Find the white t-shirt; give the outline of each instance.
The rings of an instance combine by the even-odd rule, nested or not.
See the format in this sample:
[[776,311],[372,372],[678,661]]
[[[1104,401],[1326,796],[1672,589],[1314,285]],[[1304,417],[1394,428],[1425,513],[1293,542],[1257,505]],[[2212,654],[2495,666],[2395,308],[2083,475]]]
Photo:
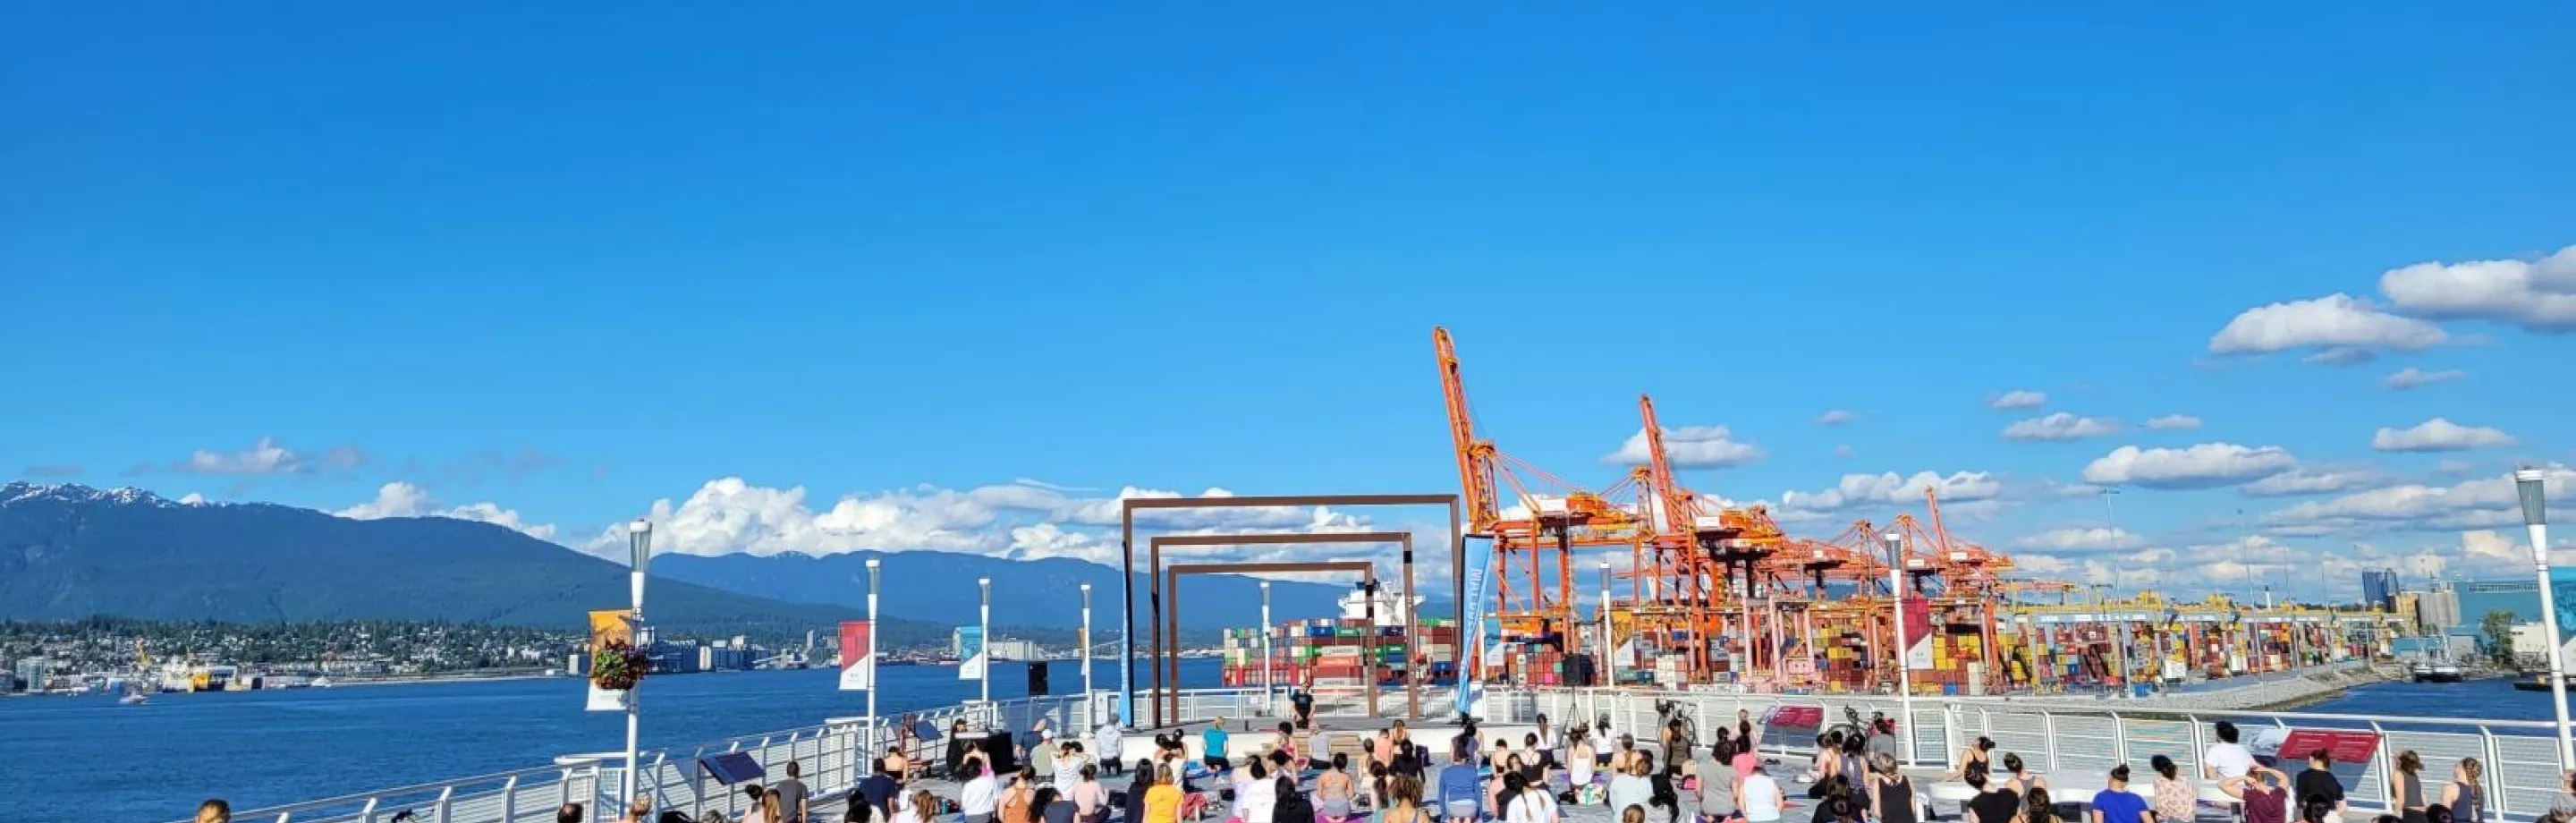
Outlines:
[[1505,815],[1506,823],[1557,823],[1556,809],[1552,798],[1541,788],[1532,788],[1521,792],[1510,803]]
[[2223,742],[2212,745],[2203,756],[2203,764],[2220,779],[2244,776],[2256,762],[2250,751],[2240,744]]
[[962,813],[969,816],[993,814],[998,804],[999,792],[997,781],[986,773],[968,781],[960,787],[959,804]]
[[1741,784],[1739,790],[1743,800],[1742,811],[1748,821],[1763,822],[1780,820],[1782,813],[1784,798],[1777,782],[1767,775],[1757,773],[1745,779]]
[[1236,816],[1247,823],[1271,823],[1276,800],[1276,782],[1272,779],[1264,778],[1238,784],[1235,806]]

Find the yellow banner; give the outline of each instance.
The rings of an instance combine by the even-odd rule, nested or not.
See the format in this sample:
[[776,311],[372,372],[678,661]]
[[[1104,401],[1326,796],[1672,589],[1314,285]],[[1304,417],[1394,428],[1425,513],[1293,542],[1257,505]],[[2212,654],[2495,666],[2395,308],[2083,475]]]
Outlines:
[[610,642],[622,641],[631,644],[633,639],[630,610],[619,609],[593,611],[589,613],[589,631],[591,647],[595,650]]

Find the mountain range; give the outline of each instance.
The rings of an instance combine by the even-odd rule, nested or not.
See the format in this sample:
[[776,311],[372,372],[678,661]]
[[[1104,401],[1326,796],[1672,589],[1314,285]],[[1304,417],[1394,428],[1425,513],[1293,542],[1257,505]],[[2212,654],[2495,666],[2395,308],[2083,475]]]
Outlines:
[[[534,626],[579,626],[585,610],[621,607],[628,600],[626,567],[500,526],[440,517],[357,520],[280,504],[181,504],[141,490],[15,482],[0,486],[0,619],[72,619],[99,615],[169,621],[263,622],[341,619],[436,620]],[[1093,584],[1095,625],[1103,637],[1114,636],[1122,604],[1118,569],[1074,559],[1018,560],[949,552],[909,551],[810,555],[662,555],[654,560],[646,610],[655,625],[679,633],[795,636],[864,615],[866,559],[883,560],[883,636],[932,640],[977,620],[976,578],[993,578],[995,631],[1027,626],[1021,637],[1068,637],[1079,621],[1079,584]],[[1189,580],[1185,590],[1184,636],[1203,639],[1216,627],[1254,625],[1261,613],[1256,579],[1214,574]],[[1331,616],[1348,586],[1281,581],[1271,586],[1276,618]],[[1134,576],[1139,614],[1148,606],[1145,575]]]

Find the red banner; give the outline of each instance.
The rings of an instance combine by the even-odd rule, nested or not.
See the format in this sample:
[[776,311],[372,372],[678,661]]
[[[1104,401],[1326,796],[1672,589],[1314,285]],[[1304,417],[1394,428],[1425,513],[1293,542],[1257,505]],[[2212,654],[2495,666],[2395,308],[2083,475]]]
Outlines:
[[2277,756],[2284,763],[2303,762],[2316,750],[2326,750],[2333,762],[2350,763],[2366,763],[2370,761],[2379,743],[2379,736],[2372,732],[2293,729],[2282,741]]
[[869,650],[871,624],[867,621],[850,621],[840,624],[841,664],[839,686],[840,690],[865,690],[873,687],[873,660]]

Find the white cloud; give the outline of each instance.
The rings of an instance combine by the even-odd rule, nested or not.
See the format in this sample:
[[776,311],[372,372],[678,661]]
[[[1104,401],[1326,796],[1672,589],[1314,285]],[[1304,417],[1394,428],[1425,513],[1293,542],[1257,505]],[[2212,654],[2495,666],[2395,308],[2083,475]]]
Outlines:
[[2380,277],[2379,286],[2397,308],[2414,315],[2439,319],[2477,319],[2513,324],[2536,332],[2576,332],[2576,245],[2535,260],[2480,260],[2449,264],[2426,262],[2387,271]]
[[[1668,460],[1675,468],[1686,469],[1714,468],[1740,465],[1761,459],[1766,453],[1755,444],[1733,441],[1728,426],[1687,426],[1664,429],[1663,437]],[[1650,455],[1645,431],[1641,428],[1627,439],[1618,450],[1604,456],[1602,463],[1618,465],[1640,465],[1649,462]]]
[[1831,409],[1819,416],[1815,422],[1820,425],[1832,426],[1845,424],[1859,418],[1857,413],[1843,409]]
[[[2441,486],[2407,484],[2351,493],[2327,500],[2302,503],[2266,514],[2263,521],[2279,526],[2307,525],[2341,529],[2381,523],[2417,530],[2463,530],[2520,525],[2518,496],[2510,473]],[[2544,468],[2544,487],[2551,499],[2564,499],[2576,477],[2576,472],[2561,465]]]
[[2045,392],[2017,389],[2005,392],[1990,399],[1987,405],[1990,409],[2003,410],[2034,408],[2044,405],[2048,396]]
[[2002,438],[2009,440],[2046,441],[2068,441],[2110,435],[2120,431],[2119,423],[2115,420],[2077,416],[2066,412],[2058,412],[2041,417],[2017,421],[2002,429]]
[[2148,419],[2144,425],[2151,430],[2180,430],[2199,429],[2204,422],[2198,417],[2182,414],[2171,414]]
[[2385,388],[2396,391],[2404,391],[2435,383],[2455,381],[2466,378],[2466,372],[2458,370],[2424,371],[2412,365],[2385,377],[2382,382]]
[[2413,452],[2451,451],[2514,445],[2517,441],[2505,432],[2495,428],[2461,426],[2437,417],[2411,428],[2402,430],[2386,427],[2378,429],[2371,442],[2374,450]]
[[1848,444],[1836,446],[1833,452],[1834,457],[1841,459],[1846,459],[1852,456],[1854,452],[1853,448]]
[[2252,447],[2215,441],[2179,449],[2123,446],[2088,464],[2081,472],[2082,480],[2095,485],[2129,485],[2165,489],[2197,489],[2239,484],[2286,471],[2296,466],[2296,459],[2287,451],[2275,446]]
[[2123,550],[2141,547],[2145,542],[2143,538],[2116,527],[2070,527],[2054,529],[2024,537],[2015,542],[2017,546],[2046,551],[2070,552]]
[[2250,309],[2238,315],[2209,340],[2208,349],[2213,354],[2258,354],[2310,348],[2321,349],[2319,362],[2342,364],[2357,362],[2376,349],[2419,350],[2444,343],[2448,335],[2432,323],[2382,312],[2368,301],[2339,293],[2316,299],[2278,303]]
[[2270,497],[2333,493],[2366,487],[2385,482],[2387,478],[2378,472],[2365,469],[2319,469],[2299,468],[2261,479],[2245,486],[2241,491],[2248,496]]
[[489,523],[511,529],[539,539],[552,540],[557,530],[553,524],[528,524],[517,512],[489,502],[480,502],[442,509],[426,490],[411,484],[397,481],[384,484],[373,500],[333,512],[335,516],[363,520],[403,517],[441,517]]
[[[929,549],[1034,559],[1047,557],[1116,558],[1120,552],[1115,537],[1103,533],[1121,522],[1121,499],[1185,497],[1174,491],[1126,487],[1113,497],[1075,497],[1056,487],[1013,483],[960,490],[923,486],[869,495],[845,495],[818,510],[803,487],[765,488],[732,476],[705,483],[685,501],[657,500],[642,517],[654,524],[656,551],[709,555],[743,552],[761,555],[795,552],[820,555],[860,550],[896,551]],[[1136,523],[1162,533],[1236,533],[1246,531],[1365,531],[1369,520],[1323,507],[1255,506],[1249,507],[1137,510]],[[578,548],[615,558],[624,546],[626,526],[619,523]],[[1234,497],[1228,489],[1210,487],[1195,498]],[[1241,553],[1252,549],[1226,548],[1217,551]]]
[[189,458],[174,466],[173,470],[185,473],[217,475],[261,475],[294,473],[302,466],[302,458],[295,451],[280,444],[272,437],[262,437],[251,449],[227,453],[201,449],[194,452]]
[[1945,477],[1929,470],[1907,477],[1891,472],[1879,474],[1846,474],[1835,487],[1814,493],[1786,492],[1782,495],[1782,508],[1815,511],[1827,511],[1865,505],[1908,504],[1920,502],[1925,487],[1935,488],[1943,501],[1976,501],[1995,497],[2002,492],[2002,484],[1985,472],[1957,472]]

